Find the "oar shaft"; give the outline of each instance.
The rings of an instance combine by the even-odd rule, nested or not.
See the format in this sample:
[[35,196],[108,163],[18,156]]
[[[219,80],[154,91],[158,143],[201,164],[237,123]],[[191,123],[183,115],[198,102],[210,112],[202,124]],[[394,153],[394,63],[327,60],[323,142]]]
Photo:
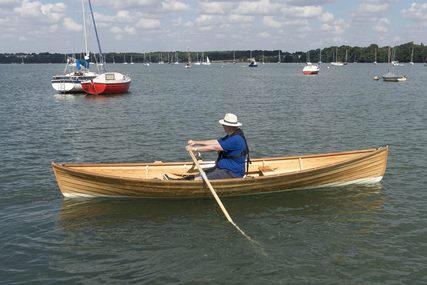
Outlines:
[[216,201],[219,205],[221,209],[226,217],[228,221],[234,224],[234,222],[223,204],[213,187],[210,182],[206,175],[206,174],[199,165],[200,169],[199,170],[202,177],[204,181],[205,181],[209,188]]
[[207,185],[210,190],[216,201],[219,205],[224,214],[228,221],[234,224],[234,222],[226,209],[223,204],[213,187],[210,182],[206,174],[198,162],[197,159],[192,151],[189,151],[189,153],[192,159],[199,171],[201,176]]
[[223,213],[229,222],[244,236],[249,240],[259,245],[258,243],[254,241],[247,235],[246,235],[244,231],[240,229],[237,225],[232,219],[216,192],[210,182],[206,174],[198,162],[194,154],[190,149],[189,151],[188,151],[192,159],[199,171],[201,176],[207,185],[210,190],[216,201],[220,207]]

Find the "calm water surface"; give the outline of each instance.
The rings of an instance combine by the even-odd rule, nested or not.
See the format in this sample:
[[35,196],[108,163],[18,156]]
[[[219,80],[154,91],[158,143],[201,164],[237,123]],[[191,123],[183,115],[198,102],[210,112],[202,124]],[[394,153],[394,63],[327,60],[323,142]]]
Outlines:
[[[385,65],[355,64],[340,68],[329,68],[324,64],[319,76],[302,76],[302,64],[266,64],[252,70],[241,65],[214,65],[186,69],[181,65],[110,65],[109,69],[128,73],[133,79],[130,94],[106,97],[55,94],[49,83],[51,76],[62,71],[63,65],[0,65],[2,81],[0,92],[0,229],[0,283],[7,284],[365,284],[427,284],[427,180],[425,172],[427,147],[426,83],[427,68],[422,65],[400,67],[399,71],[410,79],[404,83],[386,83],[371,79],[388,71]],[[218,122],[226,112],[235,112],[244,126],[253,157],[290,155],[369,148],[387,144],[391,146],[387,172],[381,184],[371,187],[356,186],[284,193],[264,196],[224,199],[224,203],[236,223],[261,246],[256,246],[247,240],[228,223],[213,199],[177,200],[109,199],[69,200],[61,198],[49,162],[108,162],[175,161],[190,160],[184,148],[187,139],[208,139],[223,136],[222,129]]]

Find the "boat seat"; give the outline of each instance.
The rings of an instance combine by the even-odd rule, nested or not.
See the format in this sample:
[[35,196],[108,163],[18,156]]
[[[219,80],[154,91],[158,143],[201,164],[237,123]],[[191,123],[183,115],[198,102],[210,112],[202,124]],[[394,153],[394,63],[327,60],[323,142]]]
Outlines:
[[259,166],[258,168],[260,177],[261,176],[272,175],[277,168],[278,167],[274,168],[270,167],[272,166],[265,165],[263,166]]

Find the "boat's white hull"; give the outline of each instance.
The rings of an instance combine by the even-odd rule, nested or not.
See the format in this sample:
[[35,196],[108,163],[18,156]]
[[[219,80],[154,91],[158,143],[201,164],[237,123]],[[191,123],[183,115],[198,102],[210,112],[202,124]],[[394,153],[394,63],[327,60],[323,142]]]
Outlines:
[[82,93],[84,92],[82,88],[81,83],[80,81],[76,82],[72,82],[74,81],[67,82],[63,81],[64,82],[52,82],[52,86],[57,92],[62,93],[77,93],[81,92]]
[[91,80],[97,76],[97,74],[93,72],[77,73],[73,72],[68,74],[60,75],[56,75],[52,77],[51,83],[52,87],[59,93],[84,93],[81,83],[82,81]]
[[330,64],[334,66],[344,66],[345,64],[341,62],[331,62]]
[[303,74],[306,75],[314,75],[319,73],[320,69],[320,67],[316,65],[308,64],[303,68]]

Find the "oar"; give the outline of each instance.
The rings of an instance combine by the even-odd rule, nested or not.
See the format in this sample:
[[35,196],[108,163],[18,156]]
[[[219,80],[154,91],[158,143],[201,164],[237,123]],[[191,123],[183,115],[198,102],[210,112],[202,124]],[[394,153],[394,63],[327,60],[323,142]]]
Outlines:
[[246,235],[244,231],[239,228],[228,213],[226,209],[214,189],[205,173],[199,164],[194,154],[190,149],[189,151],[188,151],[192,159],[199,171],[201,176],[208,186],[210,190],[216,201],[220,207],[228,221],[243,235],[249,240],[253,242],[255,242],[247,235]]

